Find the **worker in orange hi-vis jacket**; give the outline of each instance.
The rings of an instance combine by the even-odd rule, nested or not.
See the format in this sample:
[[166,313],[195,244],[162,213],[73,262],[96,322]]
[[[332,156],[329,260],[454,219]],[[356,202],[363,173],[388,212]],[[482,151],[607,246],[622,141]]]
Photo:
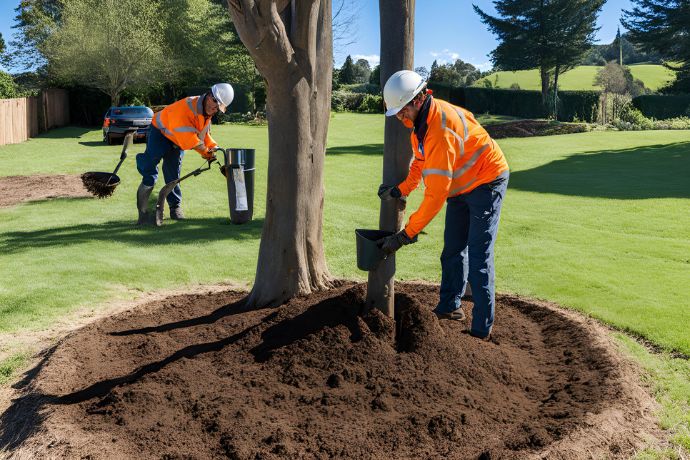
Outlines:
[[[138,225],[147,223],[148,201],[158,175],[158,164],[162,159],[164,180],[168,183],[179,178],[185,150],[194,149],[206,160],[212,160],[218,146],[211,136],[210,131],[211,118],[218,112],[224,112],[234,98],[233,87],[227,83],[214,84],[206,93],[199,96],[187,97],[169,105],[155,115],[148,132],[146,152],[136,155],[137,168],[143,178],[137,192],[137,206],[139,214]],[[171,219],[184,220],[181,204],[182,195],[178,184],[167,196]]]
[[495,295],[494,250],[502,204],[508,184],[509,168],[501,149],[469,111],[433,97],[422,77],[413,71],[403,70],[392,75],[385,84],[384,95],[387,116],[395,116],[407,127],[411,129],[411,144],[414,155],[407,178],[401,184],[382,184],[379,189],[379,196],[384,200],[409,196],[423,179],[425,187],[423,200],[417,211],[410,216],[407,225],[397,233],[379,241],[385,253],[393,253],[404,245],[417,241],[417,236],[447,202],[443,250],[441,256],[442,276],[439,302],[434,311],[440,319],[464,320],[465,316],[461,308],[461,299],[468,281],[471,285],[474,304],[471,326],[468,332],[473,336],[488,340],[494,321]]

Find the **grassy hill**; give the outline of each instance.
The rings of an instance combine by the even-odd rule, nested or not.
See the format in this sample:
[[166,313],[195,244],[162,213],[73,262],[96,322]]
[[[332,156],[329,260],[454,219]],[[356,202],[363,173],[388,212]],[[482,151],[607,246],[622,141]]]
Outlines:
[[[517,83],[524,90],[540,90],[541,86],[538,69],[513,72],[509,71],[496,72],[478,81],[474,86],[481,86],[483,80],[489,79],[497,88],[510,88],[512,84]],[[559,79],[559,86],[561,90],[595,90],[600,89],[594,83],[595,75],[601,67],[593,66],[579,66],[563,74]],[[638,64],[629,66],[634,77],[644,82],[646,87],[653,90],[659,89],[674,79],[674,73],[661,65]]]

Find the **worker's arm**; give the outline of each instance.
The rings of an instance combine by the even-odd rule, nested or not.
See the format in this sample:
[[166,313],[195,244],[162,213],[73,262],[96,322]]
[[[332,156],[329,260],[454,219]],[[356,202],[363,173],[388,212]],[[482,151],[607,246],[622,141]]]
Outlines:
[[205,146],[209,149],[216,149],[218,146],[217,142],[213,139],[210,133],[210,129],[209,129],[205,137],[204,142]]
[[412,132],[410,139],[413,152],[413,160],[406,178],[402,183],[398,184],[398,188],[403,196],[407,196],[417,188],[422,178],[422,172],[425,160],[419,151],[417,144],[417,136]]
[[399,190],[403,196],[407,196],[413,191],[417,188],[422,178],[422,171],[424,166],[425,160],[418,158],[415,154],[415,157],[410,167],[409,173],[404,181],[398,185]]
[[424,179],[425,189],[424,198],[418,209],[410,217],[405,232],[409,238],[414,238],[437,214],[442,208],[448,196],[456,155],[456,140],[448,130],[440,130],[427,134],[425,145],[426,158],[421,173]]

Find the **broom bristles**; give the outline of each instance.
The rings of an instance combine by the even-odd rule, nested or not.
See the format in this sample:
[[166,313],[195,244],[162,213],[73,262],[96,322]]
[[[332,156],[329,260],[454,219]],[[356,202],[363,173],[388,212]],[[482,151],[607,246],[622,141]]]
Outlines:
[[81,175],[81,178],[84,186],[88,192],[99,198],[106,198],[111,196],[114,192],[115,188],[118,184],[118,183],[106,185],[105,183],[99,180],[95,174],[89,173],[88,172]]

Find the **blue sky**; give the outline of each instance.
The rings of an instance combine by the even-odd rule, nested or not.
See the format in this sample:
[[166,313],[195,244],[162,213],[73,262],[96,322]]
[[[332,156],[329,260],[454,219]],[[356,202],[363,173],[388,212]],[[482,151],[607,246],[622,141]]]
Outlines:
[[[424,66],[429,68],[434,59],[444,62],[451,62],[458,58],[471,63],[483,70],[488,70],[491,66],[487,55],[496,47],[496,40],[480,21],[472,8],[472,3],[476,4],[485,11],[494,13],[493,0],[416,0],[415,25],[415,66]],[[359,8],[358,20],[351,33],[357,40],[343,49],[336,51],[336,65],[340,66],[348,54],[356,58],[364,57],[373,65],[378,63],[380,49],[378,5],[378,0],[349,0]],[[615,37],[622,9],[631,9],[631,0],[608,0],[599,18],[600,30],[596,36],[600,43],[610,43]],[[19,0],[0,0],[0,30],[6,42],[11,39],[15,14],[14,9],[19,4]]]
[[[495,38],[486,28],[472,8],[473,3],[489,14],[495,14],[492,0],[416,0],[415,23],[415,66],[425,66],[428,70],[435,58],[439,63],[453,61],[458,58],[471,63],[483,70],[488,70],[492,67],[487,55],[498,45]],[[357,24],[355,34],[357,41],[343,50],[336,50],[336,65],[340,66],[348,54],[358,58],[362,57],[374,64],[378,63],[380,49],[378,4],[377,0],[350,0],[359,4],[361,14]],[[631,0],[608,0],[599,16],[598,25],[600,29],[597,34],[598,43],[610,43],[615,37],[622,9],[631,9]]]

